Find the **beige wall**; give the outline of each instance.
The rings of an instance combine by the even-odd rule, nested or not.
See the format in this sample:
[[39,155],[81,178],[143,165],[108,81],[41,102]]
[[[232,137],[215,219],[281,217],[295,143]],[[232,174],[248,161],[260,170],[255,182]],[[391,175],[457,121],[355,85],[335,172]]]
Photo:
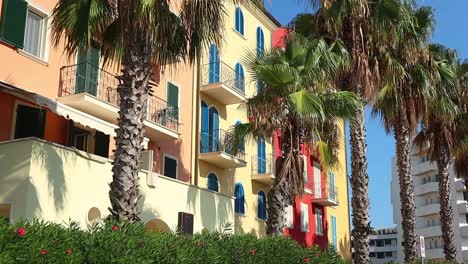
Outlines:
[[[108,195],[108,184],[111,180],[111,165],[109,160],[36,139],[26,139],[0,143],[0,166],[2,170],[0,177],[0,204],[12,204],[11,220],[16,221],[21,218],[30,218],[37,217],[46,220],[60,223],[69,219],[79,221],[82,227],[86,227],[88,211],[93,207],[97,207],[103,218],[108,215],[109,200]],[[199,232],[204,228],[211,230],[221,230],[225,223],[234,223],[234,199],[230,197],[199,189],[181,182],[161,177],[157,178],[155,188],[150,188],[146,183],[147,172],[140,172],[142,201],[141,218],[145,222],[155,218],[164,221],[172,230],[176,229],[178,212],[194,213],[194,231]]]

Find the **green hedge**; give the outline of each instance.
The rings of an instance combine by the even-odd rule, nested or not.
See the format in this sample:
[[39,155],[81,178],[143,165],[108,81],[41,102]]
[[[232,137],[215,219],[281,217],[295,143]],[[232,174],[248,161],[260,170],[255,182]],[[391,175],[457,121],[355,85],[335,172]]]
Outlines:
[[264,264],[285,263],[344,263],[340,256],[332,249],[327,252],[322,252],[317,248],[303,248],[291,239],[282,237],[270,237],[258,239],[250,235],[231,235],[220,233],[211,233],[205,232],[191,236],[172,234],[160,234],[144,232],[143,224],[120,223],[107,221],[100,225],[94,226],[86,231],[80,229],[76,223],[72,223],[66,226],[35,220],[31,222],[24,221],[10,225],[5,219],[0,219],[0,264],[23,263],[104,263],[109,264],[128,263],[189,263],[197,264],[204,263],[260,263]]

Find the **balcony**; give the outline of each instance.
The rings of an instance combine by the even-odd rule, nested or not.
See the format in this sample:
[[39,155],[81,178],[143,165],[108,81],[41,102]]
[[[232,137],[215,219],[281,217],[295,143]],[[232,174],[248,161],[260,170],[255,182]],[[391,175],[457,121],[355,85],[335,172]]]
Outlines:
[[206,132],[202,131],[200,138],[200,155],[199,159],[206,162],[218,167],[226,169],[231,168],[246,167],[244,147],[242,146],[238,148],[234,146],[232,135],[223,130],[219,129],[212,132]]
[[429,204],[418,207],[416,207],[416,216],[420,217],[424,216],[429,215],[439,214],[440,210],[440,204],[438,203],[432,203],[434,204]]
[[275,160],[274,155],[270,154],[264,157],[254,156],[250,157],[252,158],[252,180],[265,184],[269,185],[274,181],[275,177]]
[[[0,167],[3,171],[0,175],[0,201],[14,201],[10,219],[15,222],[23,218],[28,219],[38,218],[57,223],[67,222],[71,219],[79,222],[81,228],[87,228],[88,214],[91,208],[95,208],[102,214],[102,218],[106,218],[109,213],[107,209],[111,206],[109,199],[109,183],[112,179],[112,161],[98,156],[35,138],[26,138],[17,140],[0,143]],[[142,212],[140,216],[143,223],[156,218],[166,223],[169,228],[177,228],[179,211],[193,214],[193,232],[200,232],[205,229],[212,231],[221,230],[226,223],[234,223],[235,219],[234,206],[234,198],[220,193],[215,193],[189,184],[156,174],[143,169],[139,173],[139,182],[142,198],[140,202]]]
[[417,231],[418,235],[420,235],[426,237],[437,237],[441,236],[441,229],[440,225],[427,226],[427,225],[423,228],[418,228]]
[[438,182],[433,181],[435,182],[430,182],[423,184],[415,186],[414,195],[419,196],[417,195],[422,195],[439,191]]
[[218,63],[214,63],[203,65],[201,70],[202,72],[202,84],[200,90],[201,92],[225,105],[238,104],[246,100],[245,91],[245,78],[237,75],[236,71],[223,62]]
[[324,186],[316,186],[316,185],[311,188],[312,194],[312,203],[314,203],[323,206],[335,206],[339,205],[338,195],[338,191],[337,187],[332,187],[328,185]]
[[427,161],[425,161],[418,164],[414,164],[412,167],[412,174],[415,175],[423,174],[429,172],[435,172],[437,171],[437,167],[435,162]]
[[444,259],[445,257],[445,253],[444,255],[443,249],[442,247],[434,248],[427,248],[426,246],[426,259],[430,260],[433,259]]
[[[111,123],[117,123],[120,100],[117,91],[118,81],[114,75],[102,69],[87,63],[82,63],[61,68],[60,77],[60,88],[58,101],[69,106]],[[166,101],[154,96],[149,96],[147,117],[144,122],[146,134],[152,140],[162,141],[175,140],[179,138],[178,129],[178,120],[179,112],[177,107],[169,105]]]

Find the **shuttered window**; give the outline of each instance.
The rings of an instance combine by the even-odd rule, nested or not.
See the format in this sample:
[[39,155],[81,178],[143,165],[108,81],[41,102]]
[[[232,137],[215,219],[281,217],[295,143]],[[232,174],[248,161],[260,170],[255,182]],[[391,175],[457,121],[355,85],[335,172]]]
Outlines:
[[244,18],[243,13],[240,7],[237,7],[235,11],[235,27],[236,31],[240,33],[242,35],[244,35]]
[[24,40],[26,24],[26,19],[28,12],[28,4],[26,0],[3,0],[2,13],[2,19],[0,34],[1,39],[6,42],[14,46],[22,49],[24,46]]
[[27,13],[26,25],[25,29],[24,42],[24,51],[25,51],[39,58],[43,58],[45,38],[46,19],[42,16],[30,10]]
[[178,165],[177,160],[168,156],[164,156],[164,176],[171,177],[169,178],[177,179],[177,175]]
[[245,214],[245,196],[244,189],[241,183],[237,183],[235,186],[235,213],[242,214],[242,215]]
[[323,234],[323,211],[321,209],[317,209],[317,207],[314,211],[315,215],[316,234],[322,236]]
[[261,220],[266,220],[267,218],[266,198],[266,195],[264,191],[260,191],[258,192],[257,211],[257,217]]
[[219,187],[218,178],[214,173],[210,173],[207,178],[207,189],[208,189],[212,191],[219,192]]
[[303,203],[302,202],[300,206],[301,210],[301,231],[304,232],[308,232],[309,230],[309,208],[307,204]]
[[332,243],[335,249],[337,249],[337,223],[336,216],[331,216],[332,235]]
[[167,93],[168,113],[168,117],[177,120],[178,120],[179,113],[178,115],[179,101],[179,87],[170,82],[168,82],[167,89]]

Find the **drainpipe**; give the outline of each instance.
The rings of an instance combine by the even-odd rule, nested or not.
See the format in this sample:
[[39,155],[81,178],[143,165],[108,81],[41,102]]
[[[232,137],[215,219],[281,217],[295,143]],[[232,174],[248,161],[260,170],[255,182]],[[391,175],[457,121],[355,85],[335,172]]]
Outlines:
[[[201,76],[201,58],[200,53],[197,57],[196,62],[197,60],[196,67],[196,85],[195,90],[194,92],[192,88],[192,93],[195,92],[195,97],[196,97],[194,110],[195,108],[195,136],[191,138],[193,139],[191,140],[195,139],[195,157],[194,172],[191,173],[194,174],[194,185],[198,187],[199,167],[199,155],[200,141],[199,137],[200,135],[199,131],[200,109],[199,110],[200,102],[200,98]],[[193,126],[193,121],[192,124]],[[193,129],[192,132],[193,134]],[[193,147],[193,142],[192,145]]]

